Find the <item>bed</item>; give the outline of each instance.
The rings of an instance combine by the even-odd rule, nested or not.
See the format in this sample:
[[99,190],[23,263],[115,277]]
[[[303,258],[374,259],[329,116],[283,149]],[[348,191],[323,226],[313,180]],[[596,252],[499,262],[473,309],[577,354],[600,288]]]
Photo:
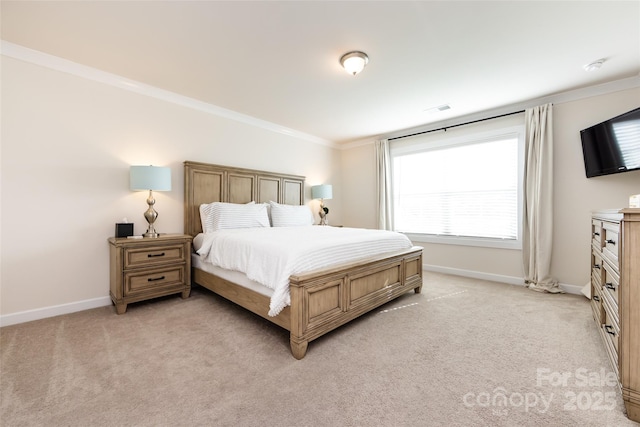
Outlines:
[[[290,305],[286,306],[275,316],[269,315],[270,297],[259,289],[243,286],[236,273],[207,268],[197,254],[193,254],[192,281],[289,331],[291,353],[298,360],[305,356],[309,342],[390,301],[412,290],[420,294],[422,286],[422,247],[410,248],[383,254],[354,262],[342,263],[329,267],[289,276]],[[203,230],[200,215],[200,205],[215,202],[222,202],[239,204],[276,202],[285,205],[299,206],[304,204],[305,178],[300,176],[223,166],[198,162],[186,161],[184,165],[184,190],[185,200],[184,223],[185,233],[195,237],[201,235]]]

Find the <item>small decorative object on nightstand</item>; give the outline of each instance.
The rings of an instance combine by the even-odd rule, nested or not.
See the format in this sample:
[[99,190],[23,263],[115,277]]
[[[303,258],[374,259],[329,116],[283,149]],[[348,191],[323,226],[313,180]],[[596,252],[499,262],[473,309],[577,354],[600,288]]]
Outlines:
[[119,315],[125,313],[128,304],[153,298],[178,293],[185,299],[189,296],[191,288],[191,236],[179,234],[164,234],[155,238],[109,238],[110,252],[110,296]]
[[319,213],[320,219],[320,225],[328,225],[327,216],[329,212],[329,208],[324,206],[324,199],[332,199],[332,186],[325,184],[323,185],[312,186],[311,190],[313,199],[320,199],[320,209]]

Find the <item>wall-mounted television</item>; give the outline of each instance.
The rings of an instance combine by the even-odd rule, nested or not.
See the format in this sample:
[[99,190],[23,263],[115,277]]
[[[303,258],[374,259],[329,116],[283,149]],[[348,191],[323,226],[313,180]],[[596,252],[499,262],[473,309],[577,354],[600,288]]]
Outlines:
[[640,169],[640,107],[624,114],[615,117],[580,131],[585,168],[587,178],[630,171]]

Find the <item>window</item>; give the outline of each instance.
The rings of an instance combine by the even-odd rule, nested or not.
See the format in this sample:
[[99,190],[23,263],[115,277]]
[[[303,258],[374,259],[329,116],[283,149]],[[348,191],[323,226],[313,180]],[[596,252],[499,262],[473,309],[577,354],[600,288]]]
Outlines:
[[520,248],[520,228],[523,131],[522,127],[518,127],[449,138],[441,135],[435,140],[422,138],[412,143],[391,144],[394,230],[409,234],[412,239],[418,241],[498,247]]

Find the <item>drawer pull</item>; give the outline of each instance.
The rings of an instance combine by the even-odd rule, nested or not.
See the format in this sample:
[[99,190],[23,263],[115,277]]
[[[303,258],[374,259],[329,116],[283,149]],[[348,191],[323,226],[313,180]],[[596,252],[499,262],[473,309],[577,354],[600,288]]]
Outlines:
[[593,297],[593,301],[594,300],[598,302],[600,301],[600,299],[598,295],[594,295]]
[[600,236],[600,233],[598,232],[594,232],[593,235],[596,236]]
[[148,282],[160,281],[165,279],[165,276],[159,276],[161,277],[153,278],[148,278]]
[[594,264],[593,268],[598,269],[600,269],[601,268],[599,264]]
[[606,332],[614,336],[616,335],[615,332],[614,330],[613,332],[613,327],[610,325],[604,325]]
[[149,259],[150,258],[157,257],[161,257],[165,256],[165,254],[163,251],[162,253],[154,254],[148,254]]
[[607,240],[606,241],[607,244],[615,245],[617,243],[613,240],[609,239]]
[[611,283],[605,283],[605,287],[608,289],[615,291],[616,289],[616,287]]

